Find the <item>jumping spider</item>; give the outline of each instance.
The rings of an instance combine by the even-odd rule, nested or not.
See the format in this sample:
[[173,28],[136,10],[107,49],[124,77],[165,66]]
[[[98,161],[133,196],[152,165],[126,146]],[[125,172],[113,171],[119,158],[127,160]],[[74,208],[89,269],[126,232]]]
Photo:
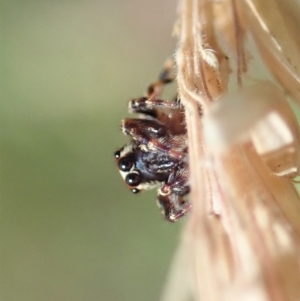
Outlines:
[[120,174],[127,185],[133,193],[158,188],[158,194],[157,203],[166,219],[173,222],[176,221],[188,212],[191,206],[184,198],[190,192],[189,181],[187,135],[183,108],[178,99],[171,100],[162,100],[160,97],[163,85],[172,82],[174,78],[170,75],[171,67],[167,65],[162,72],[158,80],[149,86],[147,92],[147,96],[129,101],[129,113],[139,113],[140,117],[135,119],[127,118],[122,121],[122,130],[124,134],[130,136],[130,142],[114,153],[114,154]]

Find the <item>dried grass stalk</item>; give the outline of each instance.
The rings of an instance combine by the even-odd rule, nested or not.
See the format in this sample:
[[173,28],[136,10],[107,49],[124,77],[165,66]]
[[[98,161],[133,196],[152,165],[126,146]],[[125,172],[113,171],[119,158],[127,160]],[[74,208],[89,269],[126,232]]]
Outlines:
[[[223,1],[197,0],[182,0],[180,8],[180,22],[179,45],[176,55],[179,95],[186,111],[190,165],[192,211],[183,234],[182,240],[162,300],[169,301],[190,300],[221,301],[261,300],[284,301],[300,300],[300,199],[294,187],[292,178],[298,170],[299,156],[299,126],[280,89],[276,88],[272,83],[263,83],[240,91],[235,94],[226,94],[230,69],[227,55],[223,53],[216,37],[216,29],[224,30],[223,40],[228,41],[237,60],[236,71],[238,84],[242,86],[242,74],[246,69],[246,56],[242,44],[244,37],[244,25],[239,19],[238,8],[234,0]],[[226,25],[220,17],[220,7],[217,2],[223,7],[224,11],[231,12],[231,21]],[[202,109],[203,117],[198,114],[200,105]]]

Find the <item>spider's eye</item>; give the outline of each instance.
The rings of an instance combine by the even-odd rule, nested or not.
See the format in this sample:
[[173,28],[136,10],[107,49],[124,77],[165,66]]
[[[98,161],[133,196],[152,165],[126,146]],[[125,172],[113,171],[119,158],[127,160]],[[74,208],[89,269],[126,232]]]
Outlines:
[[132,187],[135,187],[139,185],[141,181],[141,176],[137,173],[130,173],[126,176],[125,180],[128,185]]
[[119,159],[121,154],[120,151],[116,151],[114,154],[114,157],[117,159]]
[[136,188],[134,188],[130,191],[132,191],[132,193],[136,194],[140,192],[140,190]]
[[133,162],[128,158],[125,157],[121,159],[120,160],[118,164],[119,169],[122,171],[128,171],[132,168],[133,164]]

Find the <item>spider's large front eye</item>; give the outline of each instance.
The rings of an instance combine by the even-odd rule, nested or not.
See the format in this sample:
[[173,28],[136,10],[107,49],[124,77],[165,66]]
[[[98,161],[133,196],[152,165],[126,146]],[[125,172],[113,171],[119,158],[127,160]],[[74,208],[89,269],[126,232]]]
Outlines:
[[128,185],[132,187],[135,187],[139,185],[141,181],[141,176],[137,173],[129,173],[126,177],[126,179],[125,180]]
[[133,165],[133,161],[130,159],[125,157],[121,159],[120,160],[118,164],[118,166],[121,171],[129,171],[131,169]]

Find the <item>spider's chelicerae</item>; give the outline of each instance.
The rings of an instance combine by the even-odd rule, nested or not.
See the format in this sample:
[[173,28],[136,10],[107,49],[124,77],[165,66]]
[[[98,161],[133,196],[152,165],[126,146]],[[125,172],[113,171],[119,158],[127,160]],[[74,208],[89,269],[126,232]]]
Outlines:
[[187,136],[183,108],[177,98],[173,100],[163,100],[160,96],[163,85],[172,82],[173,78],[170,74],[170,67],[165,67],[158,80],[148,87],[147,96],[129,101],[129,112],[140,114],[139,118],[127,118],[122,121],[122,130],[124,134],[130,136],[130,142],[114,153],[118,168],[123,179],[133,193],[158,188],[158,194],[157,203],[166,219],[170,221],[176,221],[190,210],[190,205],[185,198],[190,191],[189,182]]

